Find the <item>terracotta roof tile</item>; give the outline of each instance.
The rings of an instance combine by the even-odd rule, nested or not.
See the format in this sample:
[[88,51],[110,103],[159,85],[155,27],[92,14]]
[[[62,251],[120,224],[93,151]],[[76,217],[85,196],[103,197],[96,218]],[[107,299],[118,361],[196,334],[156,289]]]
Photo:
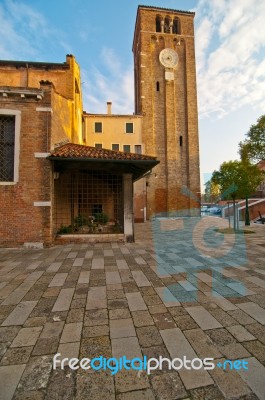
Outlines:
[[57,148],[53,151],[50,157],[53,158],[58,158],[63,159],[67,158],[78,159],[86,159],[113,160],[146,161],[156,161],[156,157],[152,157],[147,155],[143,155],[105,149],[99,149],[94,147],[68,143]]

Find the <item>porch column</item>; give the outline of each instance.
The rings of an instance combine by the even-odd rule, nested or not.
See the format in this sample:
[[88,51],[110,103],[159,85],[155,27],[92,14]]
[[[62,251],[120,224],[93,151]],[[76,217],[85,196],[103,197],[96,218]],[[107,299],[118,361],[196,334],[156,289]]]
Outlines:
[[134,240],[134,225],[133,204],[133,187],[132,174],[123,174],[123,192],[124,214],[124,230],[125,240],[128,242],[133,242]]

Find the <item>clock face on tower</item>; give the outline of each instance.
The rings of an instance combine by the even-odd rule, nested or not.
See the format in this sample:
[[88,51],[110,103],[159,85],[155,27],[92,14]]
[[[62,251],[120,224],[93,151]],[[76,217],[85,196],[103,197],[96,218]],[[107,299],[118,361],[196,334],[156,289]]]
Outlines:
[[164,67],[171,68],[176,68],[178,63],[178,56],[176,52],[172,49],[168,48],[165,48],[160,52],[159,57],[160,62]]

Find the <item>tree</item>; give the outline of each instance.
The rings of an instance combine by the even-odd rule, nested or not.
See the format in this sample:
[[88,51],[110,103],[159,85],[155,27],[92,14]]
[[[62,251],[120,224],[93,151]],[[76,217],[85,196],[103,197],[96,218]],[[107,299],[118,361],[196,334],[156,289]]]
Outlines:
[[[233,199],[233,204],[234,218],[235,216],[235,202],[236,198],[246,198],[246,207],[247,209],[248,198],[256,189],[263,179],[264,173],[257,166],[250,163],[247,158],[244,158],[244,161],[232,161],[224,162],[220,167],[219,171],[214,171],[211,180],[214,183],[219,185],[223,200],[224,199]],[[245,221],[246,225],[249,225],[249,217],[246,211],[245,217]],[[234,219],[234,229],[236,229],[235,218]]]
[[205,183],[205,193],[204,198],[206,202],[214,203],[219,199],[221,194],[219,185],[213,182],[211,181],[213,180],[210,180]]
[[241,156],[246,157],[250,160],[257,162],[258,161],[265,160],[265,115],[262,115],[257,121],[257,123],[252,125],[247,133],[247,137],[245,141],[239,143],[239,152]]

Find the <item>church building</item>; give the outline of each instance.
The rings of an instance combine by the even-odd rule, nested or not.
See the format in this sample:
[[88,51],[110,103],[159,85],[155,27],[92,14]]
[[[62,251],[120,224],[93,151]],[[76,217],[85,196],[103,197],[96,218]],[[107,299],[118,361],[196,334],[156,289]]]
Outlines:
[[112,115],[111,104],[108,100],[106,114],[93,114],[83,111],[80,72],[79,66],[72,55],[67,55],[65,63],[14,61],[0,61],[0,246],[8,247],[15,246],[41,247],[67,241],[134,240],[134,222],[144,221],[158,215],[170,216],[181,209],[187,215],[193,215],[200,211],[197,205],[187,193],[197,194],[200,189],[196,83],[193,18],[195,13],[145,6],[138,6],[133,43],[135,86],[135,112],[130,115]]

